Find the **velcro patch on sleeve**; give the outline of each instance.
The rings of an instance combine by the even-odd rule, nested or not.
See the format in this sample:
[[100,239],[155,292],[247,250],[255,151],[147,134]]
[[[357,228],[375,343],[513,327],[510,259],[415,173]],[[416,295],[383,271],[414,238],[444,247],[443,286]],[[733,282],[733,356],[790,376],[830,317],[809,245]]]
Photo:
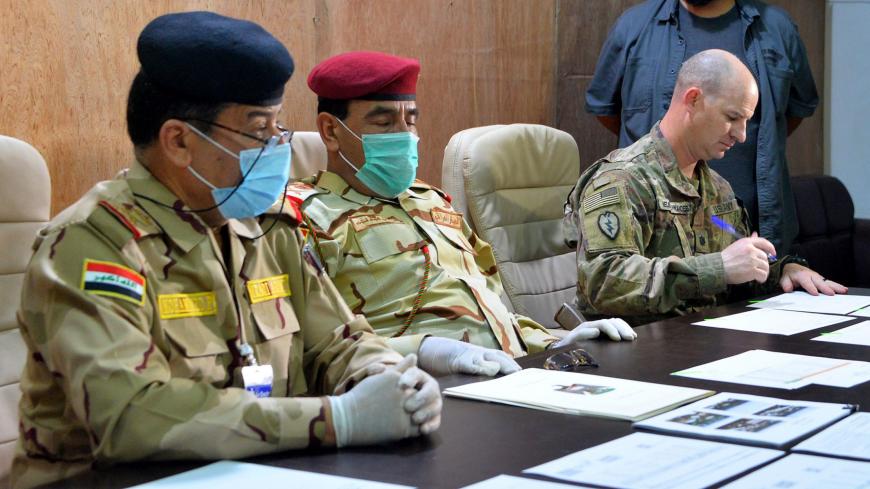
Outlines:
[[291,293],[288,274],[284,274],[265,278],[248,281],[246,285],[250,301],[253,304],[283,297],[289,297]]
[[216,294],[213,291],[205,292],[185,294],[160,294],[158,297],[158,305],[161,319],[170,319],[191,317],[214,316],[217,312]]
[[86,259],[84,263],[81,284],[81,289],[91,294],[100,295],[121,299],[138,305],[143,306],[146,283],[145,277],[131,269],[120,264],[109,262]]
[[729,213],[738,210],[739,206],[736,199],[732,199],[732,200],[714,205],[712,207],[711,211],[712,215],[719,215]]
[[618,204],[623,201],[618,186],[613,186],[598,192],[594,193],[584,198],[582,204],[583,212],[588,213],[605,206]]

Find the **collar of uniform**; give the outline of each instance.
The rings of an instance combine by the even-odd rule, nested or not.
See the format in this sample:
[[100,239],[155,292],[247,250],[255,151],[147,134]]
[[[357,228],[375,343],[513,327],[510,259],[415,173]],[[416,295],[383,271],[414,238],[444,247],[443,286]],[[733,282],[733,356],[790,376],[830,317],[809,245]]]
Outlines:
[[[666,21],[675,21],[678,17],[677,11],[679,7],[679,0],[664,0],[657,12],[655,17],[657,21],[665,22]],[[750,23],[756,18],[761,15],[753,1],[749,0],[736,0],[735,2],[739,12],[746,22]]]
[[[660,121],[655,123],[650,132],[651,138],[655,145],[655,150],[661,157],[656,159],[660,164],[667,180],[671,187],[684,194],[691,197],[699,197],[698,193],[693,184],[681,172],[672,148],[661,132]],[[698,165],[704,164],[699,162]]]
[[264,233],[256,218],[246,218],[241,220],[235,219],[230,219],[227,221],[227,225],[232,233],[243,238],[252,239],[257,238]]
[[360,193],[355,190],[338,174],[327,171],[322,171],[317,178],[316,185],[340,197],[360,205],[369,205],[373,199]]
[[[142,208],[157,222],[168,237],[186,253],[206,238],[209,228],[195,213],[191,212],[179,199],[151,174],[149,170],[137,162],[126,175],[126,180],[132,191],[137,204]],[[158,204],[152,201],[158,201],[170,208]]]

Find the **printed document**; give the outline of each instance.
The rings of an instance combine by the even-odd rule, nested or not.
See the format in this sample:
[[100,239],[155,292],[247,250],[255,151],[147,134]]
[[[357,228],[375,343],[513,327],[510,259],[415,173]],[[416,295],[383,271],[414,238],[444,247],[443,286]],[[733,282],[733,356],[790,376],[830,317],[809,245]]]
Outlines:
[[853,312],[849,314],[853,316],[866,317],[870,317],[870,306],[868,306]]
[[870,321],[864,321],[860,323],[846,327],[842,329],[827,333],[823,333],[812,340],[816,341],[820,341],[859,345],[870,346]]
[[837,387],[851,387],[870,380],[870,363],[858,361],[757,350],[751,350],[743,353],[671,374],[678,376],[791,390],[800,388],[813,383]]
[[597,416],[635,421],[664,412],[680,405],[712,395],[714,391],[642,382],[580,373],[538,369],[525,369],[516,373],[495,379],[449,388],[444,391],[445,395],[571,414]]
[[833,314],[848,314],[860,309],[870,306],[870,296],[844,295],[829,296],[821,294],[817,296],[813,296],[803,291],[798,291],[779,295],[762,301],[751,301],[749,307],[782,309],[809,312]]
[[855,319],[851,317],[773,309],[757,309],[755,310],[697,322],[692,324],[702,326],[781,335],[791,335]]
[[760,489],[773,488],[806,489],[834,488],[839,489],[866,489],[870,480],[870,462],[851,461],[824,457],[796,454],[791,454],[727,485],[722,489]]
[[870,461],[870,413],[860,412],[854,414],[830,427],[794,447],[793,451],[805,452],[861,459]]
[[499,476],[464,487],[463,489],[590,489],[583,486],[571,485],[559,483],[506,475],[499,475]]
[[640,422],[635,423],[635,427],[679,435],[687,434],[699,437],[777,447],[781,447],[814,432],[847,416],[856,408],[852,405],[790,400],[734,393],[721,393],[711,397]]
[[408,486],[397,485],[323,474],[234,461],[220,461],[203,467],[145,484],[136,486],[130,489],[237,489],[244,486],[259,489],[284,489],[290,487],[315,487],[319,489],[413,489]]
[[771,449],[644,433],[634,433],[627,436],[584,450],[526,470],[523,472],[574,482],[629,489],[698,489],[707,487],[782,456],[783,452]]

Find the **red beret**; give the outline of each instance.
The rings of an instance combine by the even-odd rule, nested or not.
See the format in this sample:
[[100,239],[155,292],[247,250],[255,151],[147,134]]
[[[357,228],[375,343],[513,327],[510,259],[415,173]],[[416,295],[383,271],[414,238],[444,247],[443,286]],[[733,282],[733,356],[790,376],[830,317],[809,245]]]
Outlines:
[[331,57],[317,65],[308,76],[308,85],[319,97],[340,100],[358,99],[369,100],[415,100],[416,86],[420,68],[419,60],[399,57],[377,52],[348,52]]

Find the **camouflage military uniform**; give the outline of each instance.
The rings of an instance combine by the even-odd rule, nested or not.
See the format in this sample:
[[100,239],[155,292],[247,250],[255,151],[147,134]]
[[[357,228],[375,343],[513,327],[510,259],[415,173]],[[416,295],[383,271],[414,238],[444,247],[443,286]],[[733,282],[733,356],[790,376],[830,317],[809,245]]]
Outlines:
[[[717,216],[745,235],[750,234],[747,216],[728,183],[704,162],[698,162],[695,173],[697,180],[687,178],[681,173],[672,150],[656,124],[650,133],[627,148],[615,150],[585,171],[570,195],[566,210],[565,228],[569,242],[579,238],[577,259],[578,275],[576,306],[589,317],[618,315],[635,324],[640,324],[664,317],[691,312],[723,302],[734,289],[727,287],[721,252],[736,239],[713,224],[710,217]],[[777,286],[784,259],[773,265],[766,286],[754,288],[771,291]]]
[[[419,181],[394,201],[374,199],[356,192],[338,175],[327,171],[290,187],[287,198],[299,205],[317,231],[308,238],[318,249],[329,274],[353,311],[364,315],[379,335],[391,337],[390,345],[401,353],[416,351],[426,334],[464,340],[490,348],[499,348],[513,356],[541,350],[558,339],[548,334],[544,327],[527,318],[510,313],[500,299],[502,288],[491,247],[473,233],[461,215],[457,213],[439,190]],[[411,325],[403,330],[408,317],[413,314]],[[418,298],[424,277],[426,281],[423,294]]]
[[[30,353],[21,382],[20,441],[12,469],[15,487],[28,487],[69,476],[94,464],[141,459],[201,459],[242,457],[285,449],[311,447],[335,443],[329,401],[322,397],[289,397],[339,393],[365,376],[365,367],[373,362],[394,363],[401,358],[370,330],[364,318],[353,316],[325,274],[318,273],[315,259],[301,249],[302,237],[286,219],[264,236],[256,219],[231,220],[224,229],[224,251],[213,233],[143,167],[137,166],[124,178],[101,183],[40,233],[25,281],[19,322]],[[258,362],[274,368],[271,398],[257,398],[243,388],[235,373],[240,362],[237,340],[251,344]],[[155,201],[171,205],[173,209],[158,206]]]

